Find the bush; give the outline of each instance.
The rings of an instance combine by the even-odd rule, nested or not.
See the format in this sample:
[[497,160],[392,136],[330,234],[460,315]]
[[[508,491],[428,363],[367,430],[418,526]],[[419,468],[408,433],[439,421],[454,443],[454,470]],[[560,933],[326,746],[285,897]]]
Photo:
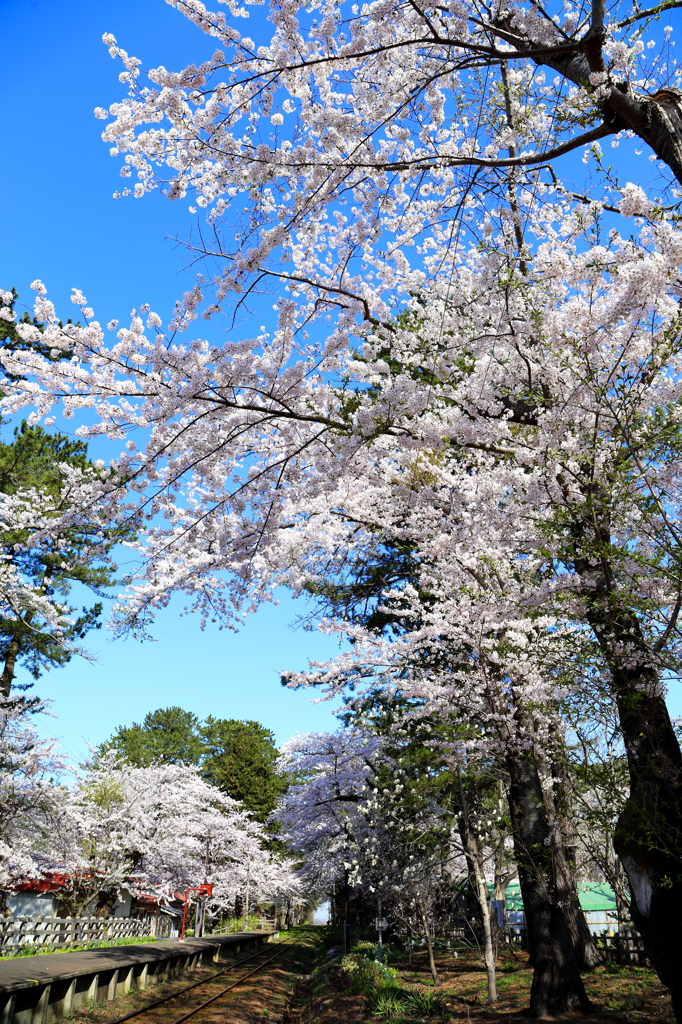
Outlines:
[[16,947],[1,947],[0,952],[0,960],[56,953],[71,952],[130,945],[140,945],[166,941],[166,939],[152,936],[139,936],[135,937],[126,937],[106,940],[106,939],[78,944],[61,945],[57,946],[49,945],[28,945]]
[[383,983],[383,977],[376,963],[361,954],[352,953],[342,957],[341,966],[343,971],[350,981],[350,991],[354,994],[370,995]]
[[[253,931],[258,930],[259,919],[258,915],[250,914],[245,924],[245,917],[240,917],[223,919],[216,928],[215,934],[228,934],[237,933],[245,931]],[[187,934],[190,934],[188,930]]]
[[365,941],[361,941],[352,946],[351,951],[352,954],[361,954],[371,960],[375,960],[377,956],[378,947],[376,943]]

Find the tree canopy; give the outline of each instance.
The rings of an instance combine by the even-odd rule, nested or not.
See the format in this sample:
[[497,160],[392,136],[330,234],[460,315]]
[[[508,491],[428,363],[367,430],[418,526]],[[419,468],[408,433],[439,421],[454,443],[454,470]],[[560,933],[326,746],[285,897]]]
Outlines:
[[278,771],[278,753],[272,732],[257,722],[209,717],[203,723],[192,713],[175,706],[147,713],[141,724],[135,722],[130,726],[120,726],[101,750],[117,749],[129,764],[140,767],[161,763],[198,765],[203,778],[223,793],[240,802],[258,821],[265,822],[287,787],[287,781]]
[[198,732],[199,720],[196,715],[175,706],[147,713],[142,723],[133,722],[131,726],[120,726],[102,749],[116,749],[128,763],[137,767],[143,767],[158,763],[198,765],[204,753],[204,747]]
[[[91,502],[92,486],[101,480],[103,465],[89,459],[87,442],[23,421],[10,436],[0,439],[0,541],[3,583],[0,607],[0,658],[3,664],[0,680],[0,693],[9,695],[17,665],[24,665],[36,680],[45,669],[66,664],[90,629],[99,628],[103,605],[100,600],[78,611],[67,603],[73,586],[83,586],[101,598],[116,581],[116,566],[109,555],[116,542],[133,537],[130,529],[102,516],[102,509]],[[25,313],[17,323],[14,313],[17,292],[3,292],[6,316],[0,318],[0,342],[11,352],[26,346],[18,328],[30,327],[33,349],[47,359],[57,358],[43,340],[44,325],[39,318]]]
[[[171,0],[212,42],[203,64],[146,70],[107,33],[103,41],[122,64],[127,97],[96,115],[107,122],[104,135],[138,197],[158,187],[207,211],[211,234],[191,246],[214,269],[184,294],[167,329],[156,311],[137,310],[111,341],[78,289],[73,293],[85,325],[62,324],[38,280],[35,319],[15,326],[21,345],[5,350],[7,411],[82,410],[82,435],[124,438],[126,447],[97,500],[112,513],[138,514],[147,524],[120,624],[141,632],[174,592],[184,592],[203,617],[230,623],[284,586],[325,596],[332,613],[322,625],[351,642],[331,664],[314,667],[314,681],[353,700],[374,689],[417,702],[430,715],[477,724],[467,743],[477,756],[493,748],[505,761],[512,830],[531,931],[532,1012],[541,1018],[586,1004],[561,886],[542,883],[561,855],[561,812],[552,820],[549,786],[558,689],[574,687],[587,703],[613,702],[628,764],[629,790],[615,828],[615,847],[629,878],[633,918],[682,1021],[682,755],[665,703],[665,678],[682,670],[682,378],[680,185],[682,181],[682,98],[669,13],[681,0],[655,4],[512,0],[501,8],[470,1],[272,2],[263,45],[241,32],[251,4],[213,12],[193,0]],[[366,616],[351,594],[349,622],[329,585],[346,565],[369,566],[368,588],[384,577],[388,589]],[[264,282],[278,289],[272,320],[245,336],[242,315]],[[324,762],[325,787],[334,793],[344,739],[309,744]],[[235,332],[219,342],[179,334],[225,311]],[[407,567],[370,557],[378,549],[406,554]],[[605,138],[626,157],[613,167],[600,148]],[[355,736],[353,754],[362,774],[368,744]]]

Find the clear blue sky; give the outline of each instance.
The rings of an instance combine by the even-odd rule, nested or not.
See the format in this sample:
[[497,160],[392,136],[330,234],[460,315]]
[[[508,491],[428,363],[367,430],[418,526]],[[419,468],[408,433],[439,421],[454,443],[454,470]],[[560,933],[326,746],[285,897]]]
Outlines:
[[[6,140],[0,170],[4,243],[0,257],[0,288],[16,287],[29,302],[28,283],[40,276],[58,307],[68,316],[76,309],[68,302],[72,286],[82,289],[101,322],[125,316],[145,301],[165,317],[177,296],[194,282],[194,271],[184,271],[184,252],[171,238],[187,236],[197,223],[184,204],[172,204],[159,195],[115,202],[110,196],[121,186],[117,163],[99,137],[104,123],[94,119],[92,110],[122,98],[123,88],[117,81],[120,65],[112,61],[100,39],[103,32],[113,32],[119,44],[148,67],[163,64],[171,69],[204,59],[212,42],[162,0],[70,0],[0,0],[0,21],[3,33],[2,120]],[[332,657],[336,645],[328,638],[288,628],[298,609],[284,594],[281,606],[262,609],[238,635],[211,630],[201,633],[197,620],[179,618],[173,605],[158,617],[155,643],[111,642],[105,631],[92,635],[89,645],[99,661],[95,664],[79,661],[43,677],[37,691],[53,700],[54,719],[45,720],[45,730],[59,737],[76,757],[109,735],[117,725],[140,719],[149,710],[176,703],[202,716],[255,718],[274,730],[279,742],[298,732],[335,726],[329,704],[310,704],[310,694],[281,688],[276,673],[283,668],[303,669],[307,659]],[[682,715],[680,685],[675,682],[671,702],[674,712]],[[265,19],[265,8],[250,8],[254,20]]]
[[[40,276],[60,312],[67,316],[76,311],[69,301],[72,287],[81,288],[101,321],[128,316],[130,309],[148,301],[165,319],[180,293],[193,284],[195,272],[184,270],[184,253],[171,236],[186,237],[198,221],[185,208],[154,194],[140,201],[110,198],[122,183],[117,164],[100,138],[103,125],[91,111],[121,98],[125,88],[116,80],[121,68],[101,42],[103,32],[113,32],[121,46],[142,59],[144,68],[163,64],[171,69],[205,58],[212,42],[162,0],[109,0],[57,3],[53,0],[0,0],[3,47],[2,119],[7,139],[0,168],[4,243],[0,257],[0,288],[16,287],[27,302],[33,301],[27,285]],[[197,618],[180,618],[173,605],[158,617],[154,643],[113,641],[105,630],[90,635],[87,644],[98,660],[93,664],[78,659],[42,677],[35,691],[52,699],[55,718],[42,720],[46,733],[59,737],[69,751],[79,758],[121,724],[141,719],[147,711],[177,703],[199,715],[257,719],[274,731],[280,743],[296,732],[334,728],[337,724],[327,703],[311,704],[312,693],[286,690],[279,683],[278,670],[306,668],[307,659],[332,657],[338,647],[325,636],[288,628],[301,609],[283,593],[281,606],[264,608],[237,634],[200,629]]]

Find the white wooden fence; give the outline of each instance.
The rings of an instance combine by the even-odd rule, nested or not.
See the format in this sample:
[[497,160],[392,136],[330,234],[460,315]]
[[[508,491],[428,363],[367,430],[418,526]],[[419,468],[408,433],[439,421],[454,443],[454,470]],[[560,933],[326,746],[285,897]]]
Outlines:
[[79,917],[81,918],[27,917],[20,916],[0,919],[0,948],[22,946],[60,946],[129,937],[157,935],[151,919]]

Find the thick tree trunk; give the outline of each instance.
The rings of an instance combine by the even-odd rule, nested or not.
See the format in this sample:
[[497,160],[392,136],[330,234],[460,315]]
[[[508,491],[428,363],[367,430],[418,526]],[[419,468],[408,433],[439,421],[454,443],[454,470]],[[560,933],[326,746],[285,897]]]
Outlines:
[[580,974],[571,933],[560,901],[557,897],[553,871],[553,838],[537,766],[532,756],[512,750],[506,758],[510,777],[509,800],[515,851],[523,900],[530,957],[534,970],[531,992],[530,1010],[537,1017],[549,1017],[577,1011],[588,1012],[591,1008]]
[[589,971],[602,964],[602,959],[590,930],[579,900],[577,880],[572,856],[569,847],[571,836],[571,818],[568,793],[569,789],[566,766],[564,740],[559,727],[553,729],[554,742],[552,755],[549,760],[549,776],[553,781],[544,787],[545,799],[553,831],[553,878],[557,901],[561,903],[574,947],[579,971]]
[[112,916],[113,912],[118,900],[118,888],[104,890],[98,895],[95,909],[94,910],[94,916],[98,918],[106,918]]
[[661,981],[669,988],[676,1019],[682,1021],[682,828],[682,753],[671,723],[657,674],[650,666],[650,658],[636,618],[626,613],[606,615],[594,610],[591,623],[610,667],[630,773],[630,794],[617,824],[614,845],[628,878],[632,895],[631,910],[633,920],[644,941],[646,951]]
[[580,904],[575,873],[566,854],[566,848],[560,836],[554,846],[554,878],[557,899],[561,903],[574,947],[576,959],[580,971],[588,971],[600,966],[603,962],[587,923],[585,915]]

